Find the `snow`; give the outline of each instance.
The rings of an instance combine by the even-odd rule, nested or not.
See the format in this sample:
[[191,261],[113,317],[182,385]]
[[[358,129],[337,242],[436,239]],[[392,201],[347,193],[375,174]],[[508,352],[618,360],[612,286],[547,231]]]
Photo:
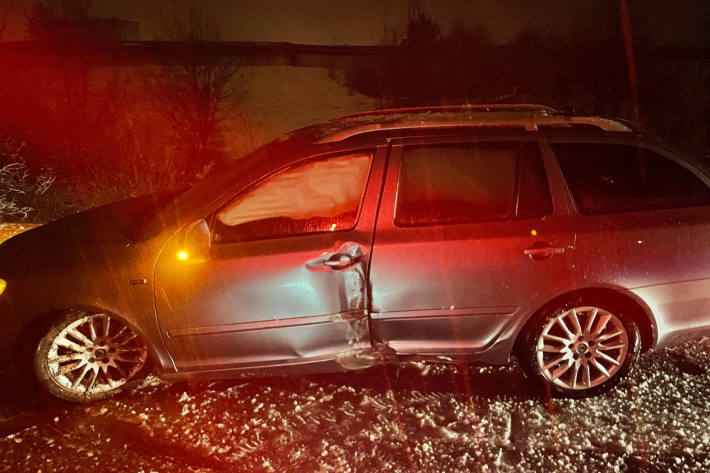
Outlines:
[[241,68],[248,86],[248,93],[238,111],[240,119],[225,125],[225,141],[227,154],[236,158],[260,145],[303,127],[315,124],[350,113],[377,108],[377,104],[374,99],[350,90],[341,84],[336,74],[332,73],[325,68],[282,66],[254,66]]
[[35,224],[8,223],[0,223],[0,244],[11,237],[28,230],[39,226]]
[[271,137],[276,138],[295,129],[321,122],[347,114],[376,108],[376,100],[350,90],[339,83],[338,79],[325,68],[281,66],[256,66],[244,68],[250,88],[247,100],[258,121],[270,124]]
[[0,439],[0,471],[130,471],[208,472],[212,471],[435,472],[710,472],[710,405],[706,401],[710,388],[710,338],[675,348],[644,354],[631,377],[611,393],[584,400],[554,400],[536,396],[526,384],[516,364],[502,367],[474,366],[466,374],[452,365],[410,363],[386,368],[378,366],[362,371],[342,374],[171,385],[152,378],[120,396],[86,406],[53,403],[39,410],[27,427]]

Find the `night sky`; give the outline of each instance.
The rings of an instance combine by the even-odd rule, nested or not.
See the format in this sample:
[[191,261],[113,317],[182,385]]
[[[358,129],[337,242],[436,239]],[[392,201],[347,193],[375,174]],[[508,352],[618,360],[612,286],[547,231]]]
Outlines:
[[[406,21],[408,0],[203,0],[198,2],[207,17],[214,19],[221,27],[223,39],[238,41],[282,41],[311,44],[335,44],[372,45],[380,43],[384,25],[401,30]],[[486,29],[494,42],[500,44],[510,42],[521,32],[527,30],[554,32],[592,28],[602,22],[609,23],[616,21],[608,12],[616,13],[614,0],[422,0],[421,5],[442,27],[445,32],[456,25],[481,26]],[[633,18],[640,19],[637,29],[655,44],[685,46],[710,46],[710,0],[628,0]],[[141,26],[141,39],[147,40],[159,38],[162,18],[171,17],[173,8],[183,8],[192,2],[185,0],[92,0],[92,14],[103,17],[114,17],[139,22]]]
[[[378,44],[381,39],[384,25],[402,28],[406,22],[408,0],[238,0],[205,0],[199,3],[206,14],[216,19],[222,28],[224,39],[250,41],[288,41],[297,43],[370,45]],[[578,22],[584,22],[589,18],[598,18],[598,0],[587,2],[574,2],[554,0],[463,0],[443,1],[423,0],[420,5],[446,30],[458,23],[474,26],[483,25],[497,43],[512,40],[522,29],[544,27],[552,29],[568,28]],[[140,21],[145,40],[159,32],[161,15],[170,15],[174,3],[166,1],[124,0],[93,0],[98,14]],[[190,4],[184,1],[177,4]]]

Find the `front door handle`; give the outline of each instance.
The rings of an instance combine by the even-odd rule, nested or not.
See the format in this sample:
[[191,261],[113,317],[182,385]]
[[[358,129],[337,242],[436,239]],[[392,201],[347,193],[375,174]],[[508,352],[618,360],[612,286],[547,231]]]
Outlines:
[[550,257],[555,254],[563,254],[566,248],[562,247],[555,247],[551,246],[547,243],[543,242],[538,242],[523,251],[524,255],[528,256],[534,260],[541,260],[546,259]]
[[362,246],[354,242],[346,242],[339,245],[336,249],[331,252],[327,250],[322,253],[317,257],[306,262],[305,264],[309,271],[319,271],[338,270],[345,269],[359,263],[365,263],[367,259]]
[[327,259],[323,261],[323,265],[324,265],[333,269],[343,269],[353,265],[353,264],[357,263],[360,258],[359,257],[350,255],[346,253],[335,253]]

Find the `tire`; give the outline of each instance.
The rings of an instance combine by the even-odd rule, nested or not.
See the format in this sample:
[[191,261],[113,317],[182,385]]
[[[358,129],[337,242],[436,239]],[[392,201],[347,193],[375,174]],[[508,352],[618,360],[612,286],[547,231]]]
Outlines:
[[525,376],[554,397],[581,398],[596,395],[610,390],[628,375],[638,358],[641,348],[641,337],[637,324],[617,307],[601,302],[577,298],[550,308],[544,309],[530,320],[524,330],[518,353]]
[[36,378],[40,385],[53,395],[67,401],[86,402],[105,398],[115,394],[125,387],[129,381],[137,377],[146,364],[148,352],[146,347],[131,327],[118,318],[104,313],[93,313],[81,311],[66,314],[53,323],[46,329],[36,345],[33,361]]

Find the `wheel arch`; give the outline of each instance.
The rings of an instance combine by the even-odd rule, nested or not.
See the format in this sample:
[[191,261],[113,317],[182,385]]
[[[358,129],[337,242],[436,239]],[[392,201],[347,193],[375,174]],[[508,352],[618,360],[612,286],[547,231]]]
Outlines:
[[635,321],[640,333],[642,342],[641,351],[646,351],[655,346],[657,338],[657,325],[651,310],[645,302],[634,294],[622,288],[602,287],[590,287],[573,290],[560,294],[541,306],[528,317],[516,335],[515,342],[513,348],[514,353],[518,353],[521,344],[531,325],[539,315],[554,307],[566,304],[577,298],[589,299],[612,304],[621,309],[623,316],[629,316]]
[[98,313],[105,313],[120,320],[140,336],[148,350],[148,361],[150,370],[159,370],[159,356],[153,343],[150,343],[149,338],[146,333],[129,318],[110,310],[95,306],[78,304],[62,308],[41,312],[30,318],[29,322],[23,327],[15,341],[14,353],[16,358],[11,365],[15,370],[22,369],[22,362],[25,357],[33,353],[39,340],[52,325],[68,314],[79,312]]

